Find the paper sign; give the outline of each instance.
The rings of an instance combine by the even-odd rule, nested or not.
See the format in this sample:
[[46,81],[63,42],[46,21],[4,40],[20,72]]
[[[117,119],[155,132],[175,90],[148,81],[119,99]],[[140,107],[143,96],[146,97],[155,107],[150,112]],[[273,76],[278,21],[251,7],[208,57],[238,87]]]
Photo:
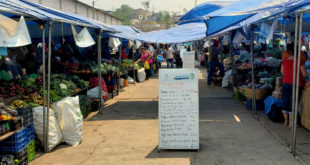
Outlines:
[[184,56],[182,62],[183,60],[183,68],[188,68],[192,69],[190,68],[195,68],[195,51],[188,51],[190,52],[186,52]]
[[188,51],[184,48],[180,48],[180,57],[183,59],[185,55],[187,52]]
[[191,149],[199,149],[199,102],[198,79],[198,69],[160,69],[159,72],[159,129],[158,134],[159,138],[158,149],[178,149],[182,150]]

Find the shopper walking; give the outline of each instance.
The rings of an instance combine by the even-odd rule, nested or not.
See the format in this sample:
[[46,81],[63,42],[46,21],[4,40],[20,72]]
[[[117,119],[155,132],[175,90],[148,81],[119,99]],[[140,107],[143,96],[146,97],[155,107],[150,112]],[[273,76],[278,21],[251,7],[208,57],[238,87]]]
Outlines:
[[219,54],[219,42],[218,40],[214,40],[213,42],[213,46],[211,47],[211,51],[209,57],[210,55],[209,60],[209,67],[208,78],[208,82],[207,82],[209,87],[211,86],[214,75],[215,70],[216,72],[216,68],[217,66],[220,70],[220,76],[223,77],[224,75],[224,67],[222,63],[220,63],[218,58]]
[[148,78],[151,77],[151,67],[150,67],[153,62],[151,54],[149,51],[147,51],[145,47],[142,47],[141,50],[141,58],[137,61],[135,62],[137,63],[141,61],[142,61],[145,69],[146,75],[146,79],[150,79]]
[[174,55],[174,51],[173,48],[172,48],[169,46],[167,46],[166,51],[166,56],[167,68],[173,68]]
[[[284,58],[283,59],[281,71],[284,76],[283,79],[282,91],[283,103],[283,108],[282,112],[285,120],[285,125],[289,125],[290,128],[292,125],[292,107],[293,83],[294,57],[294,45],[295,44],[291,43],[287,45],[287,51],[285,51],[286,55],[288,55],[288,57]],[[305,61],[302,57],[301,59],[300,66],[300,70],[296,73],[300,74],[299,87],[299,96],[301,96],[301,88],[303,85],[303,77],[306,77],[307,75],[306,69],[304,65]]]

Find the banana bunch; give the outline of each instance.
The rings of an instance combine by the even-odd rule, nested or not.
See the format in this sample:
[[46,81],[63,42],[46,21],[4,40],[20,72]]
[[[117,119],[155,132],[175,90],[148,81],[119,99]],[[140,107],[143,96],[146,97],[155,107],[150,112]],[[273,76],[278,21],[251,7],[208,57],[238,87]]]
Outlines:
[[25,104],[27,103],[21,100],[15,100],[10,104],[9,108],[14,109],[24,108],[28,106],[28,104]]
[[27,102],[31,102],[41,105],[43,105],[43,99],[39,94],[35,93],[31,94],[27,96],[23,96],[23,99]]

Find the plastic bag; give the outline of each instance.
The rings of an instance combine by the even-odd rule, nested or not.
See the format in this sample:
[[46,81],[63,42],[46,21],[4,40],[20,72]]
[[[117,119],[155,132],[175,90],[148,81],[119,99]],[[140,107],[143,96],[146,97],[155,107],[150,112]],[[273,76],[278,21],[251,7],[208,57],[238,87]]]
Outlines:
[[64,141],[68,144],[74,146],[78,145],[82,141],[83,131],[83,117],[80,110],[79,101],[79,96],[75,96],[77,97],[67,97],[64,99],[58,102],[53,105],[54,107],[59,124],[61,130],[63,135]]
[[143,68],[139,70],[138,70],[137,74],[138,80],[140,83],[144,82],[146,78],[146,76],[145,69]]
[[232,70],[228,70],[225,74],[225,75],[222,81],[222,87],[225,88],[229,86],[229,83],[230,77],[232,74]]
[[148,61],[145,61],[144,66],[145,69],[148,70],[150,69],[150,65],[149,65]]
[[[91,98],[98,98],[98,87],[94,87],[96,88],[93,88],[87,91],[87,96]],[[102,91],[102,95],[103,97],[107,95],[108,94],[104,91]]]
[[[58,122],[54,114],[54,110],[50,108],[49,110],[48,121],[49,119],[48,132],[48,150],[50,151],[63,141],[63,136],[60,129]],[[43,143],[43,106],[38,106],[40,107],[33,108],[33,114],[34,126],[35,132],[39,140]]]
[[134,84],[135,82],[135,81],[132,77],[128,76],[128,83],[130,84]]

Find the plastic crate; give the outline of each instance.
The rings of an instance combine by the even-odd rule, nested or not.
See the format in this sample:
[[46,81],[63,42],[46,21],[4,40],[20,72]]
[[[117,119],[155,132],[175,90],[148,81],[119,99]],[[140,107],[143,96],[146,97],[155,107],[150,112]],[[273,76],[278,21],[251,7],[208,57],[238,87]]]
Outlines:
[[27,144],[27,150],[28,158],[28,162],[32,161],[35,157],[35,140],[32,140],[31,142]]
[[23,117],[23,124],[24,126],[28,126],[33,124],[33,111],[32,106],[29,106],[25,108],[21,108],[17,109],[18,113],[18,116]]
[[32,125],[27,126],[29,127],[25,127],[26,129],[26,135],[27,141],[28,143],[32,141],[32,139],[33,141],[35,137],[34,130],[34,126]]
[[28,143],[29,143],[29,139],[28,135],[29,129],[28,127],[24,127],[23,129],[18,132],[17,132],[1,142],[0,145],[0,151],[5,151],[14,153],[19,152],[24,149],[25,149]]

